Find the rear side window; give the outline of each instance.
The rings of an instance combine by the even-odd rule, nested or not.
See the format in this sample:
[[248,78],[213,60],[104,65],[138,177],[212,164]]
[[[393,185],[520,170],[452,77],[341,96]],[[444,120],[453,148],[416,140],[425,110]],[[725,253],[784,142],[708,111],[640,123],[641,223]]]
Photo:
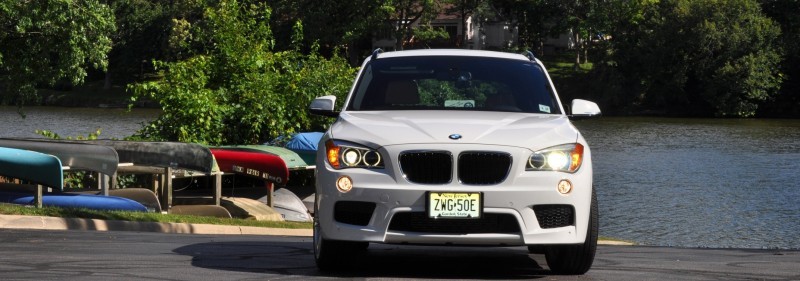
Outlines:
[[495,111],[562,114],[541,66],[533,62],[519,60],[492,58],[442,56],[382,58],[367,63],[347,110],[361,111],[382,110],[460,110]]

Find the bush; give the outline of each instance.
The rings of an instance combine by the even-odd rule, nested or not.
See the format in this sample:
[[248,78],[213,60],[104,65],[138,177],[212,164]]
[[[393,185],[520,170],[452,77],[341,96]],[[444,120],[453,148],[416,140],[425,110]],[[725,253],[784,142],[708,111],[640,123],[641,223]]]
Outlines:
[[295,26],[294,49],[286,51],[274,51],[274,40],[269,25],[270,9],[263,4],[241,5],[236,0],[223,0],[214,9],[208,9],[199,24],[193,27],[198,39],[208,48],[202,53],[185,60],[176,62],[155,62],[164,79],[130,85],[133,94],[133,100],[150,99],[160,104],[163,112],[157,119],[143,128],[136,137],[145,139],[190,142],[214,145],[263,143],[276,137],[306,130],[318,130],[327,126],[330,120],[309,116],[305,108],[314,97],[329,94],[345,97],[355,75],[355,70],[343,59],[335,55],[329,59],[319,55],[317,46],[312,46],[310,54],[301,54],[302,25],[299,21]]

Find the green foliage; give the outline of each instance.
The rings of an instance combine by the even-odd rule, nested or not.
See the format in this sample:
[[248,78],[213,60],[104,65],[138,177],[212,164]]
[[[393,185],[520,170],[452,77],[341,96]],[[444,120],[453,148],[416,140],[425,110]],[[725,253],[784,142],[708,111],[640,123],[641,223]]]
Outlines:
[[[289,51],[274,51],[275,40],[269,25],[271,10],[263,4],[242,4],[234,0],[224,0],[214,7],[206,10],[202,25],[195,25],[197,37],[208,46],[207,53],[176,62],[155,62],[156,66],[163,72],[164,79],[130,85],[135,100],[148,99],[158,102],[163,110],[162,115],[139,132],[139,137],[154,140],[166,140],[201,143],[214,145],[261,143],[279,136],[303,130],[324,128],[330,120],[309,117],[305,107],[315,96],[334,94],[344,98],[356,72],[340,57],[326,59],[316,53],[317,47],[312,47],[311,55],[302,55],[299,46]],[[294,25],[293,40],[296,44],[302,41],[302,24],[298,22]]]
[[[778,90],[782,79],[778,67],[781,61],[780,48],[776,43],[780,32],[779,27],[763,15],[758,4],[753,0],[732,0],[704,1],[673,0],[639,5],[642,16],[635,12],[628,14],[643,19],[631,29],[616,28],[620,33],[611,35],[614,39],[604,62],[596,65],[597,73],[603,81],[613,81],[620,84],[604,88],[619,91],[610,96],[617,103],[638,103],[647,108],[658,108],[674,113],[745,117],[754,115],[758,104],[766,100]],[[635,18],[628,18],[617,22],[621,26],[631,26]]]
[[79,135],[74,137],[70,136],[66,137],[62,137],[56,133],[48,130],[36,130],[35,133],[43,136],[50,139],[59,140],[63,139],[70,140],[97,140],[101,133],[101,129],[98,129],[94,132],[90,132],[87,136]]
[[114,16],[108,6],[96,0],[75,1],[69,0],[40,0],[34,1],[0,0],[0,96],[4,103],[13,102],[20,105],[37,100],[36,87],[53,85],[60,80],[79,85],[87,75],[86,68],[103,69],[107,66],[106,56],[111,48],[111,34],[115,29]]
[[782,84],[780,92],[759,108],[761,115],[774,117],[779,116],[785,116],[800,117],[800,107],[796,106],[800,103],[800,43],[800,1],[794,0],[760,0],[761,4],[765,14],[775,21],[781,28],[780,44],[784,50],[784,60],[781,66],[785,79],[784,83]]
[[366,47],[368,50],[372,46],[362,46],[361,42],[370,41],[370,36],[381,28],[391,13],[393,1],[353,0],[348,1],[332,0],[274,0],[269,2],[275,16],[271,17],[271,24],[276,34],[276,48],[281,49],[293,49],[290,44],[297,44],[291,40],[293,26],[298,20],[304,23],[303,37],[305,38],[305,45],[309,47],[317,41],[321,47],[321,52],[327,54],[344,47],[352,48]]

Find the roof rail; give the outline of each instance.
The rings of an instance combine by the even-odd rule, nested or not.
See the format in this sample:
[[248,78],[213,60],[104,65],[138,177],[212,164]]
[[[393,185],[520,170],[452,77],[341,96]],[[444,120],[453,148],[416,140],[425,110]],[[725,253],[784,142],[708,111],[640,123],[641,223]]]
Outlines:
[[375,49],[372,53],[371,58],[373,60],[374,60],[378,58],[378,54],[385,52],[380,48]]
[[536,58],[534,54],[529,50],[525,50],[527,51],[523,52],[523,56],[524,54],[529,60],[534,61],[536,60]]

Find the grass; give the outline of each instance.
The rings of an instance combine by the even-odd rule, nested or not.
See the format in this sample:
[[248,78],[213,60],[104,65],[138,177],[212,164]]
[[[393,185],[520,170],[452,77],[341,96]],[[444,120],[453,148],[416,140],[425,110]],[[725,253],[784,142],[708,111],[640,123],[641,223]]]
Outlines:
[[590,74],[594,66],[591,62],[582,64],[575,68],[575,56],[574,52],[562,52],[545,56],[540,58],[547,69],[562,101],[568,104],[573,99],[577,98],[590,99],[596,99],[594,95],[597,94],[593,90]]
[[276,221],[260,221],[244,219],[231,219],[201,216],[179,215],[154,213],[136,212],[112,211],[101,211],[86,209],[81,209],[50,207],[36,208],[31,206],[27,206],[11,204],[0,204],[0,215],[48,216],[53,217],[93,219],[150,222],[175,223],[225,225],[277,228],[300,229],[312,229],[312,223]]
[[575,56],[574,52],[561,52],[556,54],[545,56],[540,58],[553,79],[561,79],[568,78],[575,75],[584,75],[592,70],[593,66],[592,62],[580,64],[577,70],[575,68]]

